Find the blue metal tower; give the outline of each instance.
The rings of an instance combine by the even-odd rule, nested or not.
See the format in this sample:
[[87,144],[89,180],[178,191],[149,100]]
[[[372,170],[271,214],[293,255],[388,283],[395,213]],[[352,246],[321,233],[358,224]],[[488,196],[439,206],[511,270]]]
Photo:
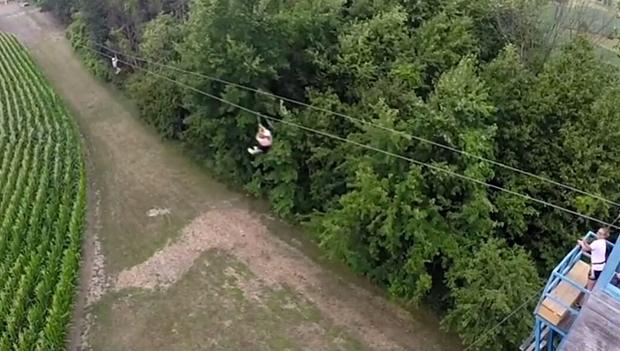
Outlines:
[[[533,333],[521,346],[521,351],[570,351],[574,350],[583,351],[612,351],[620,350],[620,291],[618,277],[620,270],[620,245],[615,246],[608,241],[608,250],[612,250],[607,260],[605,268],[592,291],[585,289],[588,277],[590,255],[582,251],[579,245],[572,249],[564,259],[555,267],[544,289],[534,312],[535,324]],[[597,237],[590,231],[583,239],[587,240]]]

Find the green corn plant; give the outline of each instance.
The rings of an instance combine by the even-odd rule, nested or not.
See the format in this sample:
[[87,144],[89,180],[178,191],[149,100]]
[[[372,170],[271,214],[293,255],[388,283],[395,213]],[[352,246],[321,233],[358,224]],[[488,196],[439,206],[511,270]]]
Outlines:
[[66,110],[28,54],[14,36],[0,33],[0,282],[0,350],[55,350],[63,348],[79,264],[79,251],[84,224],[86,185],[83,157],[76,127]]

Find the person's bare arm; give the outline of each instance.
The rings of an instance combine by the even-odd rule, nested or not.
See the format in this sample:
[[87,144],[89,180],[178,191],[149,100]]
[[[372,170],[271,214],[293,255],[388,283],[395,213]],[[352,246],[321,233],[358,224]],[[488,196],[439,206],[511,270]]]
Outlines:
[[577,241],[580,246],[581,246],[582,250],[587,251],[589,251],[588,252],[592,250],[591,246],[586,242],[582,240],[579,240]]

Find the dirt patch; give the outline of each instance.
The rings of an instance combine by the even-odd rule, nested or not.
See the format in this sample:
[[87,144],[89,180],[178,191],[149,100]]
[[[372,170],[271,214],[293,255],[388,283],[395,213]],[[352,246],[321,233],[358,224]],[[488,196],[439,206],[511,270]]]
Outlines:
[[304,345],[306,345],[306,350],[319,351],[328,350],[328,346],[320,341],[327,337],[325,329],[318,323],[313,323],[311,322],[297,327],[292,330],[291,333],[301,340]]
[[[37,41],[39,37],[37,33],[41,28],[39,25],[30,15],[39,11],[35,8],[30,8],[26,9],[21,7],[15,3],[10,3],[6,4],[0,4],[0,30],[5,31],[10,31],[18,35],[22,41],[31,42]],[[32,28],[37,28],[33,32]]]
[[[193,265],[195,260],[204,252],[210,249],[218,249],[242,253],[243,258],[248,261],[254,258],[260,258],[262,262],[271,262],[270,258],[275,254],[272,245],[268,245],[264,237],[266,229],[260,221],[252,217],[244,210],[212,210],[195,220],[183,230],[183,234],[179,239],[156,252],[150,259],[119,274],[114,285],[115,290],[130,288],[143,288],[147,289],[166,288],[182,277]],[[275,273],[287,268],[274,260],[270,268],[279,268]],[[277,276],[266,276],[262,278],[274,283],[281,281]],[[229,270],[228,274],[235,274]],[[289,271],[285,276],[293,272]]]
[[[184,229],[181,237],[153,255],[149,260],[120,273],[114,285],[115,290],[131,288],[143,288],[147,289],[166,288],[181,278],[193,265],[195,260],[206,250],[217,249],[228,252],[247,264],[249,269],[263,282],[271,286],[287,286],[304,296],[315,305],[338,326],[354,328],[358,337],[368,346],[377,350],[404,350],[404,348],[380,330],[393,323],[383,325],[369,325],[368,321],[359,310],[359,307],[338,299],[332,298],[324,291],[320,268],[295,249],[270,236],[267,229],[260,220],[246,211],[230,209],[210,211],[199,217]],[[389,310],[396,312],[395,308],[384,303],[379,306],[380,310],[374,310],[374,305],[366,305],[366,313],[379,315]],[[250,295],[256,297],[256,284],[246,280],[243,284],[251,288],[243,289]],[[359,296],[369,297],[365,291],[349,286],[355,292],[351,297],[352,302]],[[398,313],[400,318],[407,319],[403,313]],[[240,281],[244,281],[243,277],[235,276]]]
[[91,237],[92,243],[92,248],[89,254],[91,258],[90,276],[89,276],[87,285],[86,306],[89,306],[98,301],[106,291],[110,284],[107,279],[105,272],[105,258],[103,255],[101,245],[97,233],[101,228],[101,224],[99,220],[100,216],[100,200],[101,202],[99,191],[95,191],[95,201],[93,210],[95,219],[94,228],[94,232]]
[[613,52],[618,52],[620,43],[620,39],[611,39],[607,37],[602,35],[598,35],[589,33],[587,35],[591,42],[595,44],[599,45]]
[[154,208],[149,210],[148,210],[146,214],[149,217],[154,217],[163,216],[171,214],[171,210],[167,208]]
[[243,292],[244,298],[250,301],[254,301],[256,303],[264,305],[263,299],[261,295],[264,289],[264,285],[259,280],[247,275],[231,266],[229,266],[224,269],[224,273],[228,278],[232,278],[235,282],[235,286],[239,288]]
[[[251,272],[245,264],[228,253],[217,250],[209,250],[196,259],[191,269],[179,280],[165,289],[128,289],[106,295],[93,309],[98,318],[94,324],[91,342],[93,349],[102,351],[133,350],[194,350],[227,351],[243,350],[262,351],[280,350],[295,351],[340,351],[351,350],[362,351],[369,350],[346,329],[336,326],[303,296],[287,288],[267,285]],[[245,293],[247,287],[243,286],[247,280],[256,284],[253,289],[259,301]]]

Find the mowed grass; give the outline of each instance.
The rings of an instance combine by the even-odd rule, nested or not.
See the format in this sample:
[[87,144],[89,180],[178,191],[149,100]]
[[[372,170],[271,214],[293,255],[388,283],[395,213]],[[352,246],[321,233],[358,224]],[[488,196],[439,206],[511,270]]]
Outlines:
[[599,56],[603,62],[620,68],[620,51],[617,49],[610,49],[606,47],[599,45],[595,45],[595,54]]
[[[598,5],[594,1],[586,0],[573,0],[570,6],[565,4],[560,4],[554,1],[549,4],[541,14],[543,23],[550,25],[561,18],[561,26],[565,29],[577,30],[580,24],[589,32],[601,36],[607,36],[614,33],[614,28],[620,28],[620,19],[617,15],[618,11],[615,8]],[[562,15],[556,17],[559,12]]]
[[[92,308],[98,322],[92,329],[91,348],[100,351],[125,350],[129,344],[136,350],[311,350],[365,350],[363,346],[345,330],[330,323],[312,303],[297,293],[285,287],[275,287],[260,280],[250,272],[247,266],[228,254],[215,250],[205,252],[182,279],[166,290],[132,289],[110,294]],[[116,335],[112,340],[107,335]]]
[[[620,13],[613,7],[606,7],[598,3],[594,0],[575,0],[571,2],[571,6],[561,5],[552,1],[541,13],[541,22],[550,30],[557,20],[561,21],[557,30],[559,30],[557,44],[561,45],[570,41],[576,34],[582,22],[582,30],[586,30],[588,36],[594,45],[595,53],[605,63],[620,67],[620,48],[617,46],[620,42],[620,19],[617,14]],[[562,16],[556,18],[559,7],[563,6]]]
[[73,123],[60,101],[38,70],[24,48],[13,36],[0,32],[0,271],[0,350],[60,350],[64,348],[79,263],[81,236],[84,219],[86,188],[84,166],[79,138]]

